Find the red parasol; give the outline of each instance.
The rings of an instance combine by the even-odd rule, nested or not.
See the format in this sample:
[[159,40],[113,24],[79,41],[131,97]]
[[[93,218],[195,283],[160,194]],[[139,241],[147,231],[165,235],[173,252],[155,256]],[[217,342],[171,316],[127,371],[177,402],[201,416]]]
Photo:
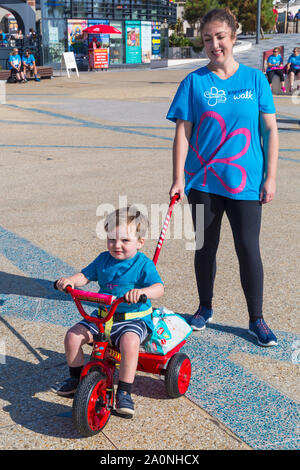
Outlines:
[[82,31],[83,33],[94,34],[123,34],[118,29],[112,26],[104,24],[96,24],[98,25],[93,25],[86,28]]

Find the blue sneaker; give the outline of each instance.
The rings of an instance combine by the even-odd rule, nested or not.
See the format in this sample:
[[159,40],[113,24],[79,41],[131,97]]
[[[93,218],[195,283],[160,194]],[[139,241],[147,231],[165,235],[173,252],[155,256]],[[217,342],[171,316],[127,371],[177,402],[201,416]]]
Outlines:
[[197,330],[196,331],[205,329],[206,325],[206,323],[210,323],[212,321],[213,311],[212,309],[208,309],[207,307],[203,306],[199,306],[198,310],[197,310],[192,319],[190,323],[191,326],[193,330]]
[[79,379],[73,376],[69,377],[63,382],[61,384],[55,385],[51,387],[51,391],[55,393],[60,396],[67,397],[73,397],[79,384]]
[[256,337],[259,345],[267,347],[272,346],[276,346],[277,344],[277,339],[276,337],[270,329],[262,318],[260,318],[254,322],[249,322],[249,329],[248,331],[251,335]]
[[117,413],[133,417],[134,413],[134,404],[130,394],[127,392],[121,390],[117,392],[116,399],[116,409]]

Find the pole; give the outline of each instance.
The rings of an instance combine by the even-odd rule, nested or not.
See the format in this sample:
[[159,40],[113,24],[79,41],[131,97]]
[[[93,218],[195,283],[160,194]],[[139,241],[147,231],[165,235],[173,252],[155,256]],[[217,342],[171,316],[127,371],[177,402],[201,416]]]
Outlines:
[[261,17],[261,0],[257,0],[257,7],[256,24],[256,44],[259,44],[260,33]]

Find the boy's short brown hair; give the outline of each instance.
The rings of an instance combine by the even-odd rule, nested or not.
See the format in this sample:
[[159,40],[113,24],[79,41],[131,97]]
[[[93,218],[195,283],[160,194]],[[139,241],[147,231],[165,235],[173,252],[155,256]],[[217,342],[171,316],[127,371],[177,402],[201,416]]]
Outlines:
[[124,223],[129,227],[134,228],[137,238],[144,238],[146,234],[148,227],[148,221],[145,215],[139,210],[134,205],[129,207],[120,208],[107,215],[105,221],[104,226],[106,233],[110,232]]

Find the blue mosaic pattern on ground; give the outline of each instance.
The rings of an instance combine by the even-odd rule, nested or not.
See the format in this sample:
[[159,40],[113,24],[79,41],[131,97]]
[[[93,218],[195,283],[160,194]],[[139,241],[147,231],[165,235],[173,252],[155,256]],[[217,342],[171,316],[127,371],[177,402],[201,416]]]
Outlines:
[[294,334],[275,331],[278,338],[278,346],[273,348],[265,348],[259,347],[245,329],[219,324],[211,324],[201,335],[190,337],[183,351],[187,353],[191,359],[193,372],[190,386],[186,396],[222,422],[245,442],[255,449],[298,449],[300,442],[300,405],[292,400],[270,385],[231,360],[230,356],[234,354],[242,354],[253,355],[253,360],[267,358],[281,362],[292,363],[293,346],[300,337]]

